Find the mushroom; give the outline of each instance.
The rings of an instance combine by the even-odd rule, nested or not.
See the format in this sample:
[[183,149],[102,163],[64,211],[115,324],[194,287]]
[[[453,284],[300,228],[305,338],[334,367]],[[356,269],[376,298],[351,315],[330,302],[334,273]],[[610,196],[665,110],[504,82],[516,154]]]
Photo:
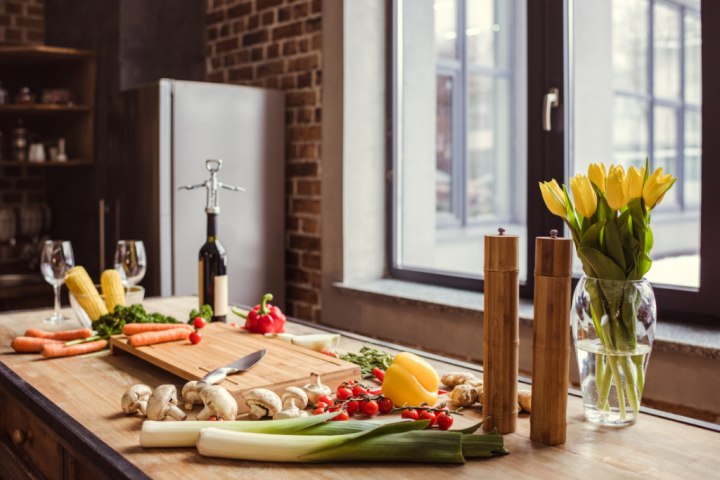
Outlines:
[[184,408],[187,410],[192,410],[195,405],[203,405],[203,402],[200,396],[200,392],[203,388],[197,389],[197,381],[189,381],[183,386],[182,393],[182,397],[184,402]]
[[305,392],[311,405],[316,405],[318,400],[320,396],[325,395],[331,395],[331,389],[325,385],[321,383],[319,374],[315,373],[311,373],[312,381],[302,387]]
[[283,404],[283,409],[275,414],[273,418],[277,420],[282,419],[288,419],[308,416],[308,413],[305,411],[300,409],[295,403],[296,399],[292,397],[287,400],[287,405]]
[[286,388],[282,396],[282,408],[287,409],[291,408],[291,403],[301,410],[306,408],[308,403],[308,397],[304,390],[298,387],[292,386],[287,388]]
[[237,402],[233,396],[223,387],[214,385],[203,388],[199,394],[201,399],[204,404],[204,408],[196,415],[196,420],[206,420],[215,416],[217,420],[235,420],[238,413],[238,407]]
[[177,388],[173,385],[162,385],[157,387],[148,400],[146,412],[149,420],[163,420],[167,415],[176,420],[184,420],[186,417],[186,413],[177,407]]
[[148,401],[152,393],[151,388],[143,384],[135,384],[128,389],[123,395],[121,399],[121,405],[123,412],[129,415],[137,412],[138,411],[143,415],[145,415]]
[[243,398],[250,408],[249,414],[249,418],[254,419],[259,419],[268,416],[274,417],[278,412],[282,410],[282,402],[279,396],[270,390],[259,388],[250,391],[244,394]]

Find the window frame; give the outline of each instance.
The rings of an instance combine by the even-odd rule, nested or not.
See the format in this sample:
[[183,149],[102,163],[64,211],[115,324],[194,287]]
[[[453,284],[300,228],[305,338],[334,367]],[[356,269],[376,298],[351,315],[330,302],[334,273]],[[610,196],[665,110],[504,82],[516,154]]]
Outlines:
[[[568,178],[570,136],[564,133],[572,115],[568,98],[572,98],[572,85],[569,81],[566,59],[572,58],[571,45],[564,40],[571,34],[572,0],[533,0],[527,2],[527,32],[527,197],[526,211],[528,271],[525,282],[520,284],[520,297],[533,298],[535,281],[531,272],[535,256],[535,237],[546,236],[551,229],[564,230],[563,221],[546,210],[537,183],[551,178]],[[427,269],[402,267],[398,262],[398,226],[402,213],[399,208],[397,182],[403,172],[399,163],[400,147],[398,107],[402,104],[402,93],[398,87],[402,78],[402,53],[399,49],[399,31],[402,27],[402,2],[408,0],[390,0],[388,4],[387,47],[388,70],[387,129],[388,133],[387,166],[389,174],[387,184],[387,276],[401,280],[476,291],[484,290],[484,279],[467,275],[443,273]],[[700,285],[699,289],[653,285],[661,317],[699,323],[720,325],[720,304],[713,298],[720,289],[720,249],[712,247],[720,240],[720,210],[712,206],[720,204],[720,189],[703,188],[701,194],[701,251]],[[701,181],[709,182],[720,177],[720,162],[711,162],[711,158],[720,158],[720,137],[711,126],[720,126],[720,93],[719,89],[703,88],[701,95]],[[720,25],[720,2],[700,0],[701,42],[701,85],[720,85],[720,65],[714,64],[711,52],[720,51],[720,29],[702,28],[702,25]],[[552,130],[546,133],[540,126],[543,96],[551,88],[559,88],[561,106],[552,112]],[[684,32],[684,16],[680,15]]]

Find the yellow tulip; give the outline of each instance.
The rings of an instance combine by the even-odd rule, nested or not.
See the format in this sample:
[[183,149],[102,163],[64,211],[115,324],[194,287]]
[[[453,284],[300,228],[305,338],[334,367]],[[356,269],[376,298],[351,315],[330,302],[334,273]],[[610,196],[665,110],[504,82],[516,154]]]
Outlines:
[[628,200],[636,198],[641,197],[643,193],[643,185],[645,173],[645,166],[638,170],[636,167],[630,167],[627,172],[626,181],[628,185]]
[[618,165],[612,165],[608,173],[606,188],[606,198],[609,206],[615,210],[619,210],[627,204],[629,197],[628,185],[623,167]]
[[566,218],[566,207],[564,198],[564,194],[557,181],[553,179],[549,182],[540,182],[539,185],[545,203],[548,209],[554,214],[563,218]]
[[606,179],[607,175],[605,166],[602,162],[600,163],[590,163],[588,170],[588,176],[590,180],[603,194],[606,190]]
[[664,196],[666,192],[670,189],[677,179],[670,174],[663,174],[663,168],[658,168],[649,176],[644,186],[642,194],[646,207],[651,209],[658,205]]
[[570,184],[576,211],[586,218],[591,218],[597,209],[597,196],[587,176],[582,174],[578,174],[570,179]]

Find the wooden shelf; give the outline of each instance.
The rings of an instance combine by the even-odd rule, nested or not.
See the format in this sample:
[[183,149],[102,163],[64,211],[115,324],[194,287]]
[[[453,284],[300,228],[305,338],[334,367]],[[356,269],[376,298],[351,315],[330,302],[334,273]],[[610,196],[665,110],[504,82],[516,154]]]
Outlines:
[[17,166],[40,167],[59,167],[92,166],[93,162],[89,160],[77,159],[70,159],[67,161],[60,162],[56,161],[32,162],[26,161],[21,162],[15,161],[8,161],[0,160],[0,166]]
[[91,107],[84,105],[68,105],[46,104],[7,104],[3,105],[0,105],[0,114],[23,114],[27,115],[53,113],[86,113],[91,111]]
[[25,65],[54,63],[61,61],[84,60],[95,56],[94,52],[90,51],[68,48],[39,45],[37,46],[20,46],[0,47],[0,64],[4,64],[8,63]]

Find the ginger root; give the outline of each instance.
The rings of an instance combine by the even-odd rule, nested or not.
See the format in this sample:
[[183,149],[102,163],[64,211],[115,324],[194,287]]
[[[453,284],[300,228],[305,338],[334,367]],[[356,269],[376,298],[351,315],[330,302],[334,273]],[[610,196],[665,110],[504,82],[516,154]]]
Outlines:
[[441,377],[441,383],[449,388],[453,388],[459,385],[468,384],[475,386],[482,385],[482,380],[476,377],[473,373],[467,372],[448,372]]
[[460,407],[468,407],[482,400],[482,386],[475,386],[468,384],[462,384],[454,387],[454,389],[450,392],[449,397],[450,401]]
[[518,398],[518,403],[520,407],[520,410],[531,414],[531,409],[532,399],[530,390],[518,390],[517,394]]

